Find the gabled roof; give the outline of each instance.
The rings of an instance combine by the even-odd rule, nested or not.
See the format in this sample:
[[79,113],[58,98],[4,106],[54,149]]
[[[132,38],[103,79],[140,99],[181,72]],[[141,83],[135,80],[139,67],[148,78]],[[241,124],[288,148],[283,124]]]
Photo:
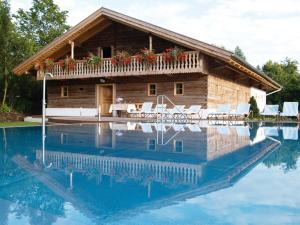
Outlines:
[[223,49],[177,33],[160,27],[125,15],[105,8],[101,8],[95,12],[81,22],[59,37],[35,54],[13,69],[13,73],[20,75],[31,69],[37,62],[43,62],[46,58],[50,57],[60,49],[68,45],[70,41],[74,41],[85,33],[100,25],[100,26],[104,27],[107,19],[114,21],[157,36],[170,41],[174,42],[191,49],[200,51],[215,58],[217,58],[232,66],[256,80],[259,80],[266,85],[274,89],[279,89],[282,87],[270,78],[265,75],[261,72],[257,70],[249,64],[243,61],[237,57],[231,52]]

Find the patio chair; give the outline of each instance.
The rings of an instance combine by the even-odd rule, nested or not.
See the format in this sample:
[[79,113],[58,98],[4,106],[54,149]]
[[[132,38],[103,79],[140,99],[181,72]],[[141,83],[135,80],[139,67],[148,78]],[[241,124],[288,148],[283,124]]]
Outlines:
[[184,129],[185,125],[184,124],[180,124],[176,123],[172,125],[174,131],[176,132],[185,131],[185,127]]
[[235,118],[237,121],[237,118],[245,118],[249,116],[250,112],[250,104],[246,103],[242,103],[238,104],[235,112],[233,112],[229,113],[229,118]]
[[191,133],[192,132],[201,132],[201,129],[199,125],[197,124],[188,124],[187,126]]
[[188,118],[192,118],[193,117],[191,116],[198,115],[200,119],[201,115],[200,117],[201,107],[201,105],[191,105],[189,108],[184,110],[184,112]]
[[250,133],[249,126],[236,126],[235,128],[238,136],[241,137],[250,137]]
[[154,126],[157,132],[163,132],[163,133],[167,131],[166,127],[164,123],[155,123]]
[[130,115],[135,116],[139,116],[143,117],[144,116],[148,113],[151,112],[152,107],[153,103],[154,102],[144,102],[140,110],[131,111],[130,114]]
[[273,116],[277,117],[279,114],[279,105],[265,105],[265,107],[263,111],[263,112],[260,113],[260,115],[265,116]]
[[278,129],[280,128],[276,127],[263,127],[264,131],[264,135],[267,136],[269,136],[278,137],[279,133],[278,135]]
[[140,123],[140,125],[142,129],[143,133],[153,133],[152,126],[152,124],[150,123]]
[[180,118],[180,115],[184,114],[184,111],[185,105],[175,105],[174,108],[170,109],[168,109],[166,110],[167,116],[171,116],[170,117],[175,119],[177,118]]
[[299,103],[297,102],[284,102],[283,109],[283,111],[278,115],[281,117],[297,117],[298,119],[298,109]]
[[218,117],[222,116],[224,118],[226,115],[228,118],[231,109],[231,105],[229,104],[219,104],[217,108],[216,112],[209,113],[208,115],[208,119],[213,118],[218,119]]
[[283,133],[283,139],[286,140],[298,140],[298,126],[294,126],[296,127],[281,127],[281,129]]

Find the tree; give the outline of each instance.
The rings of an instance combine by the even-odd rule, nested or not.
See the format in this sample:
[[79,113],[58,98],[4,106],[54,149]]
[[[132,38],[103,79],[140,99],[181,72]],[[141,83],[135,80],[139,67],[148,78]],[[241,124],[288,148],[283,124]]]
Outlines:
[[14,17],[16,18],[17,26],[18,31],[23,35],[28,38],[34,43],[36,51],[43,47],[65,32],[70,28],[66,23],[67,15],[68,11],[61,11],[58,5],[54,4],[53,0],[33,0],[33,6],[27,11],[22,10],[24,9],[19,9],[17,13]]
[[253,118],[257,118],[259,115],[259,111],[256,100],[254,97],[255,96],[252,96],[249,101],[250,107],[251,112],[252,110],[252,114]]
[[281,103],[281,104],[285,101],[299,101],[300,97],[300,75],[298,71],[298,63],[297,61],[286,58],[285,60],[280,63],[269,61],[262,67],[263,72],[270,77],[283,86],[283,88],[280,92],[273,94],[268,97],[268,102],[271,103],[277,103],[275,104]]
[[235,50],[234,48],[234,54],[242,59],[246,61],[246,57],[242,50],[239,46],[236,46]]
[[0,1],[0,55],[0,72],[3,84],[3,88],[2,107],[4,106],[6,99],[8,87],[9,78],[11,67],[12,67],[11,63],[11,57],[14,52],[12,52],[13,46],[13,45],[12,41],[14,37],[13,30],[13,25],[11,21],[10,12],[10,7],[7,1],[8,0],[3,0],[5,1]]

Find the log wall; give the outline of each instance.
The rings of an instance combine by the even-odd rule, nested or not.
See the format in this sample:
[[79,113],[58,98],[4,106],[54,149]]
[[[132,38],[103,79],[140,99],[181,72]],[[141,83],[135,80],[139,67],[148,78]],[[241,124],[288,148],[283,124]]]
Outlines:
[[210,74],[208,77],[208,96],[207,103],[208,101],[207,107],[210,108],[216,108],[217,104],[222,104],[226,103],[231,104],[233,109],[235,108],[238,103],[245,103],[249,102],[250,96],[250,85],[233,79],[227,78],[229,77],[214,74]]

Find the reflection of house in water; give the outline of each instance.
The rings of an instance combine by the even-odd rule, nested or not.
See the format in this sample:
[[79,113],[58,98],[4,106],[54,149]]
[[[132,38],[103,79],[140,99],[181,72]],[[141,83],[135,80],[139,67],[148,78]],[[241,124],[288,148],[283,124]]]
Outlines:
[[[32,172],[38,179],[57,194],[69,201],[86,215],[93,215],[100,221],[122,215],[127,215],[128,212],[136,212],[142,209],[159,207],[230,186],[265,156],[279,145],[277,142],[267,139],[250,146],[250,139],[248,135],[243,135],[235,128],[230,128],[223,130],[218,127],[201,128],[201,132],[192,132],[187,129],[174,136],[174,131],[170,130],[165,136],[174,137],[166,145],[158,145],[156,141],[156,133],[154,127],[152,133],[143,133],[137,125],[135,130],[110,130],[107,124],[103,124],[100,128],[95,125],[76,126],[71,129],[67,126],[48,127],[48,137],[45,156],[47,162],[53,162],[50,170],[46,172],[39,170],[35,172],[36,168],[25,163],[21,159],[15,158],[16,162],[25,169]],[[36,150],[36,164],[41,165],[42,157],[42,150]],[[64,194],[66,189],[72,189],[71,193]]]

